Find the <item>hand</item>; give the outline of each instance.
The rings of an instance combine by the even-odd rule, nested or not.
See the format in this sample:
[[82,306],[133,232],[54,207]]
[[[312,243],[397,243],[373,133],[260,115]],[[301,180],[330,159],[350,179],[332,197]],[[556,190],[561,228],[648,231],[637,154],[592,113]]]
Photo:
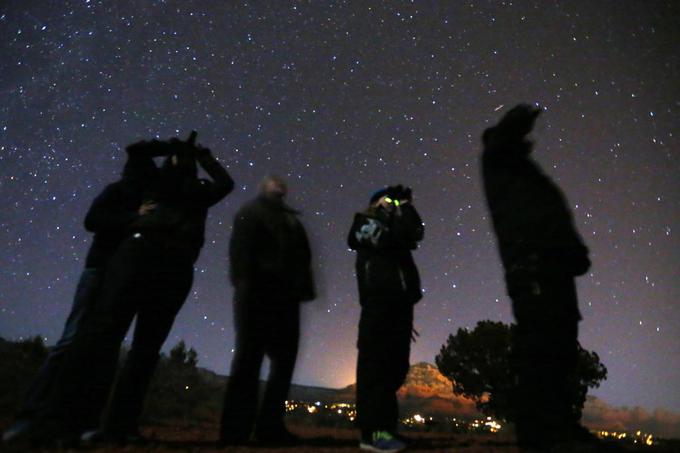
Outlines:
[[154,211],[157,207],[157,203],[153,201],[144,201],[138,210],[138,215],[142,216],[146,215]]
[[398,200],[400,205],[401,204],[412,201],[412,189],[409,187],[405,187],[399,183],[399,185],[390,187],[388,189],[388,195],[394,200]]
[[401,198],[402,204],[408,202],[412,201],[412,190],[409,186],[403,190],[403,191],[400,198]]
[[197,136],[197,132],[194,130],[192,130],[187,140],[187,143],[193,146],[195,143]]
[[205,158],[211,155],[211,151],[208,147],[204,147],[200,144],[198,144],[194,149],[194,155],[197,160],[199,160],[203,158]]
[[195,145],[191,144],[176,137],[172,137],[168,142],[171,146],[172,152],[171,154],[182,155],[194,155]]
[[393,199],[398,199],[402,198],[402,195],[404,191],[404,186],[400,184],[395,186],[389,186],[387,189],[387,195]]
[[143,156],[151,157],[166,156],[171,154],[171,150],[167,143],[155,139],[150,141],[143,140],[126,146],[126,149],[129,154]]

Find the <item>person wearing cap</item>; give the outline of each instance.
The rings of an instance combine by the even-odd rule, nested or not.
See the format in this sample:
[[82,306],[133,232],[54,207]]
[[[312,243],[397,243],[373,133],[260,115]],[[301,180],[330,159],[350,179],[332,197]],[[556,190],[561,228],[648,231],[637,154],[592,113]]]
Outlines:
[[519,105],[512,109],[494,126],[483,132],[482,173],[485,193],[504,269],[507,287],[517,325],[513,341],[513,365],[516,369],[517,387],[512,403],[518,441],[524,447],[546,451],[558,444],[596,441],[579,423],[580,411],[575,411],[576,395],[571,382],[578,358],[578,323],[581,319],[574,278],[586,273],[590,266],[588,250],[576,229],[569,206],[561,190],[531,157],[533,143],[527,137],[542,109],[527,105]]
[[357,424],[361,431],[360,449],[370,451],[402,451],[407,445],[397,436],[398,414],[398,405],[396,393],[403,383],[409,370],[410,344],[412,340],[414,306],[422,297],[419,274],[411,253],[424,236],[424,225],[412,201],[411,189],[406,189],[400,185],[380,189],[371,196],[368,209],[356,214],[348,236],[348,246],[357,253],[356,266],[361,314],[359,323],[356,402],[357,406]]

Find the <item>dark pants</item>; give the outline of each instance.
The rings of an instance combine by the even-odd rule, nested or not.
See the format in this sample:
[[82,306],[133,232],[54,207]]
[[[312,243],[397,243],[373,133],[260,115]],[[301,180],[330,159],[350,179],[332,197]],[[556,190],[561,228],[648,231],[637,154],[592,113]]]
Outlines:
[[71,310],[64,327],[63,333],[55,345],[51,348],[45,361],[38,374],[29,387],[24,404],[19,414],[19,419],[31,419],[36,414],[44,411],[56,377],[62,368],[64,358],[76,335],[82,320],[87,312],[94,304],[100,288],[104,270],[97,268],[85,268],[82,273],[76,289]]
[[100,415],[105,403],[103,398],[91,403],[87,401],[100,395],[108,395],[116,372],[120,347],[134,317],[137,317],[132,345],[111,398],[110,409],[103,428],[112,434],[136,433],[138,418],[142,410],[143,400],[159,357],[159,352],[191,287],[193,275],[193,266],[190,260],[139,237],[125,240],[112,258],[103,281],[101,293],[93,308],[85,319],[65,359],[64,369],[59,375],[52,400],[54,409],[47,417],[63,417],[64,429],[81,430],[84,424],[89,424],[91,415],[86,406],[94,406]]
[[[220,435],[223,440],[247,440],[255,426],[256,436],[276,435],[284,430],[285,401],[288,395],[297,355],[299,339],[299,302],[282,300],[273,295],[240,294],[237,290],[234,302],[234,315],[236,331],[236,347],[224,400]],[[259,413],[257,415],[260,368],[265,354],[270,360],[270,372]]]
[[574,407],[577,403],[573,380],[578,354],[578,323],[580,316],[578,312],[575,285],[572,277],[555,275],[530,279],[508,280],[517,326],[513,341],[513,361],[516,368],[518,386],[513,405],[519,443],[525,444],[550,444],[570,440],[579,421]]
[[395,431],[398,423],[398,405],[396,393],[404,382],[408,372],[413,316],[413,306],[408,304],[391,303],[363,303],[359,326],[357,376],[357,423],[364,436],[371,432],[379,430]]

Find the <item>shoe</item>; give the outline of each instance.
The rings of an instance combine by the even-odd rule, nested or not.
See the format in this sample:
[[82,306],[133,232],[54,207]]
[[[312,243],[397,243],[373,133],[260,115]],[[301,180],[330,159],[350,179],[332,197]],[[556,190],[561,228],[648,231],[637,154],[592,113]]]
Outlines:
[[2,438],[2,444],[8,444],[20,442],[27,439],[30,434],[32,426],[32,422],[26,418],[22,420],[18,420],[7,430],[3,433]]
[[405,450],[407,446],[404,442],[398,439],[391,433],[387,431],[376,431],[371,434],[370,440],[362,440],[359,445],[360,450],[367,451],[387,453],[396,453]]
[[105,444],[128,445],[145,445],[150,441],[144,437],[136,430],[126,433],[112,433],[102,430],[93,430],[83,433],[80,437],[80,441],[83,446],[95,446]]
[[86,431],[81,435],[80,440],[83,446],[92,446],[100,444],[106,443],[107,439],[103,431],[97,429],[97,430]]

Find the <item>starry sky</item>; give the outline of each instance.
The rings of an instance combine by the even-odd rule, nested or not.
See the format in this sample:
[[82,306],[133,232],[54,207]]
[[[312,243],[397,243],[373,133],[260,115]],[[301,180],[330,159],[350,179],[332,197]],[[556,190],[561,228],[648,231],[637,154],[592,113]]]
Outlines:
[[332,1],[223,2],[136,0],[5,1],[0,6],[0,191],[6,206],[0,213],[0,336],[15,339],[41,334],[52,344],[61,332],[91,238],[81,225],[88,206],[101,189],[121,174],[127,144],[143,138],[183,136],[194,128],[238,182],[235,192],[210,211],[206,244],[196,265],[195,285],[171,332],[165,349],[183,339],[200,353],[200,365],[227,374],[233,353],[231,290],[227,277],[227,249],[233,216],[237,208],[255,195],[256,183],[268,172],[288,176],[291,205],[300,208],[313,243],[320,298],[303,308],[303,337],[294,381],[305,384],[338,387],[354,382],[358,305],[352,255],[344,242],[354,212],[364,208],[372,191],[393,182],[410,185],[426,225],[426,237],[416,255],[426,293],[416,310],[416,327],[422,335],[412,350],[412,362],[432,360],[450,333],[484,319],[513,321],[495,243],[482,193],[479,162],[481,132],[517,102],[535,102],[547,108],[537,124],[535,158],[564,189],[594,262],[591,272],[578,281],[583,317],[579,336],[585,348],[597,351],[609,370],[609,379],[593,393],[611,404],[680,410],[680,216],[678,115],[680,108],[679,3],[671,1]]

